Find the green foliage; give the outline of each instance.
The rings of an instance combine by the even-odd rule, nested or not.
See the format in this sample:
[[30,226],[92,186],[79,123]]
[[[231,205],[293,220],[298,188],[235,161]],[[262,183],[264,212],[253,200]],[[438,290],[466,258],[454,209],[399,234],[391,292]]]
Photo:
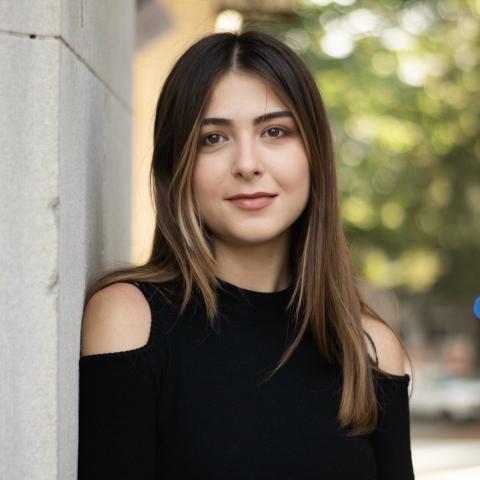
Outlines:
[[302,0],[297,3],[295,14],[257,20],[245,17],[243,29],[257,28],[277,34],[301,56],[314,73],[332,122],[336,143],[339,183],[342,195],[342,217],[355,259],[361,270],[376,284],[412,294],[429,292],[471,298],[480,292],[480,0],[442,0],[436,1]]

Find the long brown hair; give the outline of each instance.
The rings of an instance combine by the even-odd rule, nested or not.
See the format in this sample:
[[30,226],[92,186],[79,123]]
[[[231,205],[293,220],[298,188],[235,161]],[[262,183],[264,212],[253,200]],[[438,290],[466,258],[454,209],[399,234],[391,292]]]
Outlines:
[[84,306],[95,292],[113,283],[131,280],[151,282],[175,299],[181,316],[195,291],[201,294],[211,326],[216,327],[217,314],[215,258],[210,237],[197,208],[192,187],[192,174],[199,145],[201,122],[212,91],[221,76],[230,71],[240,71],[258,75],[267,83],[293,114],[302,136],[310,166],[311,190],[307,206],[292,226],[291,238],[298,239],[290,245],[289,262],[294,288],[288,307],[295,312],[296,334],[269,377],[280,369],[296,349],[306,330],[310,330],[317,346],[328,362],[342,366],[343,387],[338,417],[341,427],[352,427],[349,436],[369,434],[378,422],[378,409],[372,367],[362,327],[361,314],[367,314],[383,323],[393,331],[409,359],[408,353],[400,337],[366,302],[356,284],[358,274],[353,264],[341,222],[333,140],[324,104],[313,76],[304,62],[278,38],[271,34],[250,30],[240,34],[228,32],[210,34],[200,39],[184,52],[173,66],[162,88],[156,108],[153,155],[150,173],[150,184],[155,212],[156,223],[150,256],[144,265],[116,266],[112,272],[105,271],[92,282],[87,292]]

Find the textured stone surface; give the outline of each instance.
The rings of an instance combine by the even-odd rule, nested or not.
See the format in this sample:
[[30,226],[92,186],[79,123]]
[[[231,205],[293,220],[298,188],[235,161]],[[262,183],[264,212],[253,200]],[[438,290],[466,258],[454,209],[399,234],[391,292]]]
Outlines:
[[77,0],[53,1],[0,0],[0,254],[1,258],[0,299],[0,478],[9,480],[40,479],[76,479],[77,458],[78,370],[81,319],[86,280],[105,265],[130,260],[131,134],[131,69],[134,41],[135,5],[133,0],[103,0],[99,2]]

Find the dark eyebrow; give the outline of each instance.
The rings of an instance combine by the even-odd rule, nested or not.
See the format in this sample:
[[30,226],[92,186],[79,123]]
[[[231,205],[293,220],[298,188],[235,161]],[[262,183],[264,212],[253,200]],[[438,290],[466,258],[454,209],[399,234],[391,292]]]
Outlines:
[[[254,126],[267,121],[274,118],[284,117],[288,117],[293,118],[292,112],[287,111],[279,111],[275,112],[270,112],[254,118],[253,123]],[[230,126],[234,123],[230,119],[218,117],[209,117],[202,120],[202,126],[211,124],[216,125],[223,125]]]

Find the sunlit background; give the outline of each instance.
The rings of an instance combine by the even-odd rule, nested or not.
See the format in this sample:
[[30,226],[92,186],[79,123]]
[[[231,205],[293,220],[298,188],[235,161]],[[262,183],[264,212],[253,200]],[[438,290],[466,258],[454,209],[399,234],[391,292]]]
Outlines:
[[137,2],[137,45],[134,70],[135,131],[134,260],[144,261],[152,234],[153,217],[148,195],[148,170],[152,149],[151,141],[155,102],[164,79],[175,60],[196,38],[212,31],[240,31],[252,28],[277,34],[304,59],[314,73],[334,128],[344,225],[357,267],[364,277],[364,290],[377,311],[400,333],[412,356],[413,376],[411,401],[412,455],[417,480],[480,479],[480,67],[480,0],[401,1],[395,0],[208,1],[146,0]]

